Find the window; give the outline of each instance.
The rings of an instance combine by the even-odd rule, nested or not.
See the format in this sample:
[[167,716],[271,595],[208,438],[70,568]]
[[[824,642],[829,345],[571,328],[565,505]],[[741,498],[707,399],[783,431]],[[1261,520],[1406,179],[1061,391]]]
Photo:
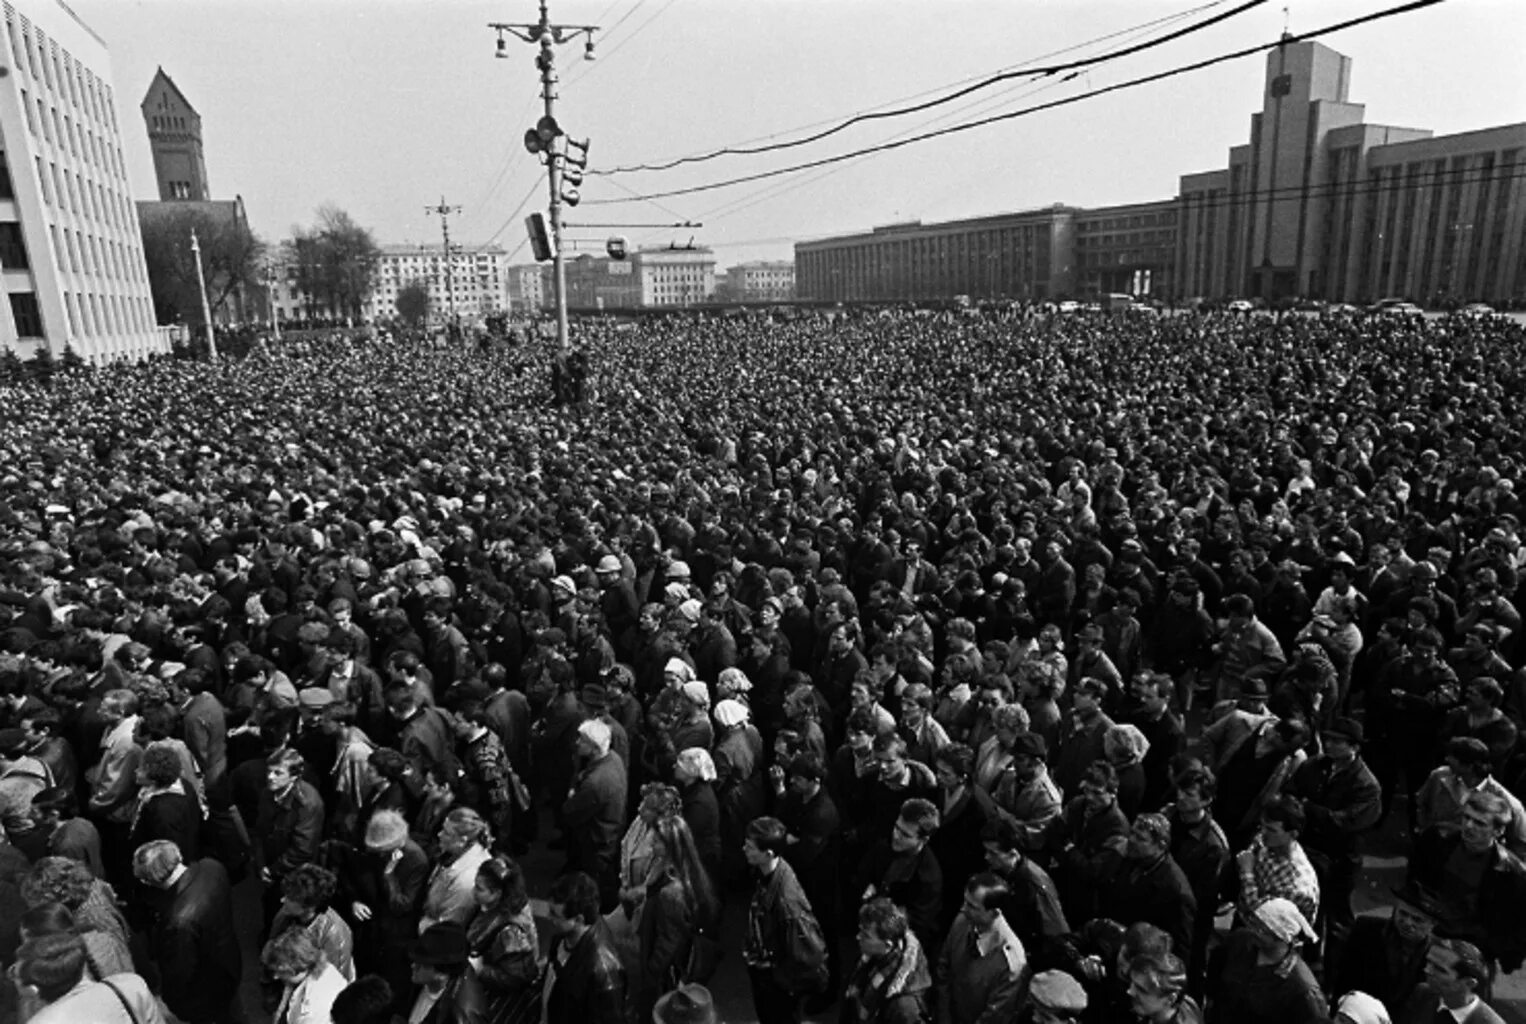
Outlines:
[[37,128],[35,116],[27,93],[25,89],[19,90],[21,99],[21,105],[24,110],[30,132],[33,136],[37,136]]
[[25,241],[18,223],[6,222],[0,224],[0,265],[7,269],[15,269],[22,270],[29,269],[29,263]]
[[41,157],[35,157],[37,174],[44,200],[46,205],[52,205],[53,201],[50,178],[46,174]]
[[0,199],[14,199],[15,195],[6,156],[3,150],[0,150]]
[[43,334],[40,311],[35,292],[10,293],[11,310],[18,336],[26,338],[41,338]]

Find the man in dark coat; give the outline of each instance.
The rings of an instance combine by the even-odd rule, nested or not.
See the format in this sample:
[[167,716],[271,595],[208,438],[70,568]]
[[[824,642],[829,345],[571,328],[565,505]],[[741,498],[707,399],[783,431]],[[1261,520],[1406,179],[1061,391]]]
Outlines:
[[1381,819],[1381,787],[1358,753],[1364,738],[1362,724],[1348,718],[1337,718],[1322,733],[1325,752],[1305,762],[1295,773],[1290,786],[1291,793],[1304,799],[1307,824],[1302,839],[1305,848],[1323,856],[1330,864],[1321,882],[1321,901],[1331,924],[1346,925],[1352,921],[1351,897],[1361,861],[1360,838]]
[[168,1008],[186,1024],[221,1024],[235,1019],[235,1004],[242,973],[242,957],[234,927],[231,885],[226,870],[217,859],[205,858],[186,866],[175,842],[158,840],[139,846],[134,856],[134,875],[140,883],[163,894],[148,935],[153,961],[160,974],[159,994]]
[[1144,812],[1136,818],[1130,829],[1123,866],[1113,876],[1104,892],[1101,907],[1101,915],[1121,922],[1148,922],[1169,933],[1176,952],[1185,961],[1191,953],[1197,912],[1196,897],[1187,878],[1170,854],[1171,825],[1164,815]]
[[549,960],[558,965],[545,995],[546,1020],[585,1024],[625,1024],[628,979],[612,937],[600,911],[600,886],[584,872],[574,871],[558,878],[553,884],[548,901],[549,926],[553,936]]
[[1332,962],[1329,990],[1336,993],[1359,991],[1372,995],[1388,1007],[1403,1007],[1424,977],[1426,961],[1439,911],[1435,896],[1421,886],[1412,883],[1393,892],[1397,898],[1388,917],[1362,916],[1353,923]]

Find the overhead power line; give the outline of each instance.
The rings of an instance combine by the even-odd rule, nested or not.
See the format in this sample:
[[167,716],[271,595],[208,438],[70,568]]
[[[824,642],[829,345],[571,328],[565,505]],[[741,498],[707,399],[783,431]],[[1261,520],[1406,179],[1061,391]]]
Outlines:
[[1264,4],[1268,0],[1246,0],[1238,6],[1154,39],[1134,44],[1115,51],[1051,65],[1000,72],[947,94],[923,102],[885,110],[858,113],[828,128],[800,138],[751,147],[727,147],[701,155],[677,158],[666,163],[629,165],[590,173],[605,176],[642,171],[664,171],[686,164],[703,162],[729,155],[755,155],[808,145],[837,134],[857,124],[915,114],[955,101],[971,94],[1017,78],[1039,78],[1074,72],[1149,50],[1206,29]]
[[1257,45],[1075,95],[901,139],[771,170],[699,185],[641,194],[632,198],[584,199],[585,204],[600,205],[653,200],[700,193],[771,178],[896,149],[937,138],[968,131],[1024,116],[1069,105],[1110,93],[1153,83],[1267,51],[1282,45],[1299,42],[1438,5],[1447,0],[1411,0],[1411,2],[1296,35],[1286,35],[1275,41]]
[[[1092,48],[1120,37],[1134,37],[1159,26],[1182,20],[1214,7],[1221,6],[1229,0],[1213,0],[1207,3],[1178,12],[1030,57],[1017,64],[1001,69],[1005,72],[1030,67],[1042,60],[1048,60],[1069,53]],[[743,147],[773,141],[784,135],[815,130],[833,124],[842,119],[842,115],[825,118],[730,143],[734,147]],[[951,83],[943,84],[892,100],[886,103],[908,103],[980,80],[986,73],[964,77]]]

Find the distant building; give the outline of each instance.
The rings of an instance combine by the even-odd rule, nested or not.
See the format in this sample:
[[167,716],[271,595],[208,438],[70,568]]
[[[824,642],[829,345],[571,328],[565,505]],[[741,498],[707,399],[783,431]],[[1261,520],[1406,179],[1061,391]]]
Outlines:
[[690,249],[644,249],[632,254],[630,262],[639,286],[640,305],[647,307],[685,306],[710,301],[715,292],[715,257],[711,250],[702,247]]
[[593,310],[634,308],[642,305],[642,291],[641,278],[636,269],[640,259],[615,260],[608,257],[583,254],[566,261],[565,278],[567,286],[567,304],[570,309]]
[[1179,289],[1182,296],[1281,298],[1299,295],[1320,299],[1363,302],[1396,295],[1430,304],[1479,300],[1500,302],[1526,299],[1526,123],[1436,137],[1429,130],[1364,124],[1364,106],[1347,100],[1352,60],[1318,43],[1306,42],[1282,46],[1267,55],[1262,109],[1252,116],[1249,143],[1231,148],[1226,169],[1184,176],[1180,183]]
[[552,286],[549,280],[550,264],[531,263],[510,266],[507,271],[509,292],[512,310],[520,314],[531,312],[547,307],[551,301]]
[[1526,301],[1526,123],[1436,137],[1426,130],[1365,124],[1363,105],[1348,102],[1351,60],[1316,42],[1286,44],[1268,53],[1262,111],[1252,115],[1250,142],[1230,148],[1226,168],[1181,176],[1176,199],[1091,209],[1064,206],[926,225],[917,222],[795,245],[798,296],[803,299],[839,301],[946,299],[956,296],[1044,300],[1122,292],[1159,299],[1256,297],[1272,301],[1300,296],[1358,303],[1396,295],[1429,304]]
[[[725,293],[730,300],[745,302],[764,302],[787,301],[793,299],[795,294],[795,264],[791,261],[754,261],[733,266],[726,272]],[[721,287],[718,281],[717,290]]]
[[1155,202],[1079,210],[1074,218],[1074,285],[1077,294],[1089,297],[1110,293],[1123,293],[1143,298],[1175,296],[1178,204],[1172,199]]
[[[236,196],[231,200],[208,200],[138,201],[136,205],[140,226],[146,230],[157,222],[171,220],[187,212],[197,212],[215,223],[230,225],[247,234],[250,230],[242,197]],[[267,316],[267,302],[261,293],[245,294],[243,288],[235,286],[230,301],[212,311],[213,323],[226,324]],[[200,323],[199,313],[195,322]]]
[[0,48],[0,255],[8,301],[0,309],[0,344],[26,359],[44,346],[57,357],[70,345],[81,356],[95,362],[168,351],[168,338],[157,330],[138,223],[122,155],[108,51],[103,41],[60,0],[20,0],[4,4],[6,45]]
[[204,201],[210,198],[203,144],[201,118],[189,101],[164,70],[160,66],[140,107],[148,132],[160,200],[181,200]]
[[867,233],[795,244],[796,294],[800,299],[832,301],[950,299],[963,294],[978,299],[1046,300],[1070,295],[1073,287],[1074,227],[1078,209],[1057,204],[1045,209],[924,225],[919,222],[878,227]]
[[386,320],[396,315],[396,300],[399,290],[415,282],[425,284],[429,295],[429,315],[431,322],[444,323],[452,310],[462,321],[478,321],[493,313],[506,312],[510,307],[509,270],[506,251],[497,244],[480,248],[452,244],[452,254],[447,266],[442,245],[382,245],[372,293],[362,311],[369,320]]

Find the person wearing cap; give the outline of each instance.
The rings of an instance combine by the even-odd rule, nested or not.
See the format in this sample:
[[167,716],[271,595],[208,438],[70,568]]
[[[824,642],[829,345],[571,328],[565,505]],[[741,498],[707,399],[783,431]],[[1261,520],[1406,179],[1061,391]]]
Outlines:
[[794,872],[783,856],[790,836],[782,822],[769,816],[749,822],[743,846],[744,856],[758,878],[748,908],[742,959],[747,968],[758,1024],[801,1024],[804,998],[824,991],[829,975],[828,952],[818,920]]
[[1081,1019],[1088,1006],[1087,993],[1081,984],[1068,973],[1058,970],[1047,970],[1034,975],[1030,983],[1025,1011],[1017,1019],[1020,1024],[1068,1024]]
[[1354,920],[1328,967],[1327,989],[1334,993],[1361,991],[1375,997],[1388,1007],[1402,1008],[1422,980],[1439,913],[1436,895],[1412,881],[1401,888],[1393,888],[1390,913],[1383,916],[1363,915]]
[[629,661],[632,656],[641,606],[637,598],[632,580],[625,576],[623,563],[618,555],[611,553],[601,556],[595,566],[595,575],[599,588],[599,608],[620,660]]
[[659,999],[654,1007],[652,1018],[655,1024],[722,1024],[710,992],[703,984],[686,983],[679,986]]
[[1252,907],[1243,923],[1210,958],[1208,1000],[1205,1019],[1210,1024],[1310,1024],[1327,1018],[1327,1005],[1318,981],[1300,955],[1300,946],[1317,938],[1304,914],[1286,898],[1269,898]]
[[1050,776],[1046,763],[1047,745],[1042,735],[1031,732],[1016,732],[1008,749],[1010,762],[989,789],[977,785],[973,793],[988,815],[1010,822],[1020,836],[1023,849],[1035,854],[1046,846],[1048,833],[1062,812],[1062,794]]
[[475,972],[469,969],[470,948],[465,927],[454,921],[430,925],[407,949],[412,966],[411,980],[419,990],[407,1018],[413,1024],[470,1024],[487,1019],[488,997]]
[[1338,716],[1321,732],[1324,752],[1304,763],[1294,774],[1288,790],[1304,800],[1307,825],[1303,840],[1308,848],[1326,859],[1330,864],[1324,883],[1324,905],[1331,924],[1348,925],[1352,918],[1350,899],[1361,863],[1361,837],[1378,824],[1382,815],[1381,786],[1360,755],[1365,733],[1359,721]]
[[721,606],[712,601],[698,603],[698,617],[696,625],[689,635],[688,641],[698,677],[708,682],[718,679],[721,672],[736,665],[738,658],[737,640],[722,619]]

